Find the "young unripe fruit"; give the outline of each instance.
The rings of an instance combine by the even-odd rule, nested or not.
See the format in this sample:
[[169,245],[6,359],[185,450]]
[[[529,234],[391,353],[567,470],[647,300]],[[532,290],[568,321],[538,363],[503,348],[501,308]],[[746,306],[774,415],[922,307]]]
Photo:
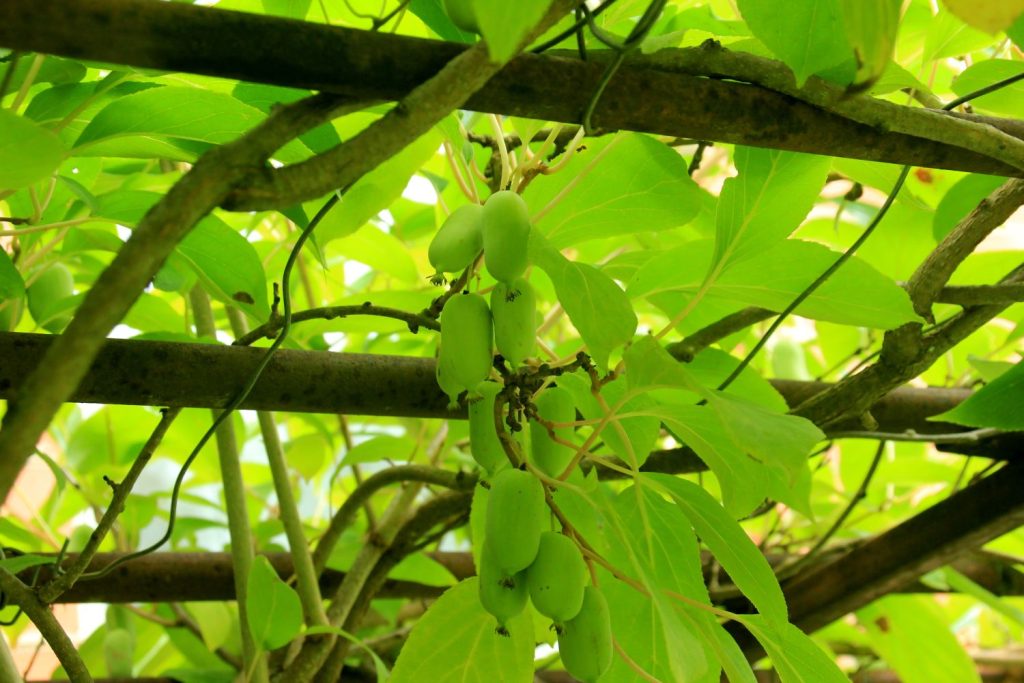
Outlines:
[[53,314],[58,307],[59,302],[73,295],[73,278],[67,267],[60,263],[55,263],[44,271],[40,275],[26,291],[28,307],[33,319],[45,329],[55,334],[60,332],[70,321],[72,317],[70,313]]
[[[528,595],[525,572],[510,574],[503,571],[496,563],[493,557],[493,550],[489,544],[489,539],[485,538],[478,568],[480,601],[484,609],[495,617],[498,622],[497,632],[502,635],[507,635],[506,622],[521,613],[526,605]],[[499,539],[499,543],[505,542]]]
[[[572,460],[575,450],[553,440],[545,426],[537,422],[532,422],[530,426],[531,445],[534,464],[551,477],[559,477]],[[559,423],[573,422],[576,418],[575,404],[571,393],[562,387],[552,386],[539,395],[534,402],[540,417],[550,422]],[[553,432],[561,440],[571,442],[573,433],[573,427],[556,427]]]
[[445,220],[428,247],[428,259],[436,271],[434,278],[443,282],[443,273],[461,271],[471,264],[482,249],[482,237],[483,207],[476,204],[468,204],[459,207]]
[[470,443],[471,454],[475,461],[489,473],[493,475],[500,469],[510,464],[497,433],[494,421],[495,398],[504,386],[496,382],[484,381],[475,388],[482,398],[470,402],[468,408]]
[[489,273],[499,282],[512,283],[524,273],[528,264],[528,246],[531,226],[528,207],[523,199],[513,191],[500,191],[491,195],[484,204],[483,223],[483,244],[485,265]]
[[453,296],[446,302],[440,316],[441,336],[439,358],[440,372],[445,373],[450,370],[452,378],[445,377],[445,382],[471,392],[489,375],[492,364],[492,349],[493,339],[491,317],[486,300],[478,294],[465,293]]
[[542,531],[547,517],[547,511],[542,483],[530,473],[515,468],[499,471],[492,479],[485,520],[485,536],[489,541],[491,555],[497,567],[507,575],[515,574],[529,567],[537,555]]
[[458,408],[458,397],[464,390],[462,386],[455,378],[455,372],[450,358],[442,357],[439,353],[437,360],[435,374],[439,387],[445,392],[449,399],[448,410],[454,410]]
[[602,593],[595,586],[587,586],[584,590],[583,604],[578,614],[570,620],[564,623],[558,636],[559,650],[562,662],[567,672],[584,683],[594,683],[607,672],[612,663],[613,651],[612,632],[608,604]]
[[542,533],[536,557],[527,570],[527,582],[531,600],[538,611],[558,624],[563,624],[577,615],[582,606],[587,576],[587,569],[581,553],[573,540],[559,533],[548,531]]
[[532,288],[524,278],[518,278],[510,284],[499,282],[492,291],[490,300],[495,333],[495,340],[498,351],[512,367],[518,367],[526,358],[532,356],[536,343],[536,299]]
[[445,12],[454,25],[463,31],[480,34],[480,30],[478,24],[472,5],[472,0],[444,0],[444,8]]

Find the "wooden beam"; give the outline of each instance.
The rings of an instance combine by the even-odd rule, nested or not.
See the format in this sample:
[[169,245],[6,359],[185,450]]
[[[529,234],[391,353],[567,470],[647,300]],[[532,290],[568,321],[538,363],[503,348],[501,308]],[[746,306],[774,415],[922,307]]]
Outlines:
[[[0,3],[0,46],[120,65],[200,74],[350,95],[370,100],[393,101],[430,77],[465,46],[449,43],[208,8],[189,4],[140,0],[5,0]],[[1020,171],[970,150],[866,126],[765,88],[725,80],[673,73],[651,67],[626,64],[608,84],[592,119],[603,131],[628,130],[877,161],[1005,175],[1019,175]],[[578,124],[605,66],[568,57],[527,54],[517,58],[466,104],[468,109]],[[1024,134],[1018,121],[976,118],[1019,137]]]

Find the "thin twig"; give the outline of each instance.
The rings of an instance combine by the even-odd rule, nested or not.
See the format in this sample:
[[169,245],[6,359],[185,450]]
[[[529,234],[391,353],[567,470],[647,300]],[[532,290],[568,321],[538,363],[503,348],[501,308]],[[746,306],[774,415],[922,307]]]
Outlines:
[[0,566],[0,589],[10,600],[24,611],[54,652],[70,679],[74,683],[92,683],[92,678],[77,649],[48,607],[37,597],[35,593],[7,569]]
[[[421,313],[415,313],[393,308],[377,306],[367,302],[360,305],[332,306],[315,308],[292,313],[292,322],[297,323],[312,320],[330,320],[362,315],[382,317],[400,320],[407,323],[411,331],[415,333],[421,327],[437,331],[441,328],[437,321]],[[284,320],[282,315],[274,314],[269,321],[240,336],[234,341],[232,345],[247,346],[261,339],[274,338],[283,326]]]
[[887,442],[883,440],[879,444],[867,471],[857,490],[851,498],[846,506],[829,528],[817,541],[809,551],[793,562],[780,568],[776,573],[780,580],[792,575],[801,567],[805,565],[816,556],[832,537],[838,531],[857,505],[866,495],[867,490],[873,478],[886,447]]
[[61,595],[72,587],[85,572],[106,536],[118,517],[125,508],[128,497],[139,477],[162,441],[167,431],[180,412],[180,408],[163,409],[160,421],[142,448],[125,477],[118,483],[110,482],[113,493],[111,502],[76,559],[66,570],[56,573],[53,579],[38,590],[39,599],[45,603],[52,603]]

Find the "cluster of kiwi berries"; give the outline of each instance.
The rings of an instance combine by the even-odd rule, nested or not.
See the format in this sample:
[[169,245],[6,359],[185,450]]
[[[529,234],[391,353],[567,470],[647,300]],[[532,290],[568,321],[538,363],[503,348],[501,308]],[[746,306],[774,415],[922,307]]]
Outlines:
[[585,683],[596,682],[611,666],[613,645],[610,617],[607,601],[597,587],[588,584],[586,564],[575,541],[563,534],[543,529],[549,519],[542,482],[527,471],[515,469],[503,469],[492,477],[485,521],[485,534],[478,565],[479,593],[482,606],[498,620],[498,633],[507,633],[504,624],[524,610],[528,598],[538,612],[552,620],[558,635],[560,657],[567,672]]
[[[562,661],[567,671],[582,682],[596,681],[612,664],[612,636],[608,604],[598,589],[587,582],[587,568],[576,542],[567,536],[544,528],[549,517],[543,482],[529,472],[511,467],[496,429],[495,402],[504,385],[487,379],[491,373],[493,346],[515,368],[533,354],[536,334],[536,304],[534,292],[523,276],[528,265],[529,211],[520,195],[503,190],[490,196],[483,206],[474,204],[461,207],[450,215],[430,244],[428,255],[439,283],[446,273],[458,272],[472,265],[482,250],[487,271],[498,281],[488,301],[475,293],[456,294],[446,302],[441,314],[441,342],[437,368],[438,383],[454,403],[461,392],[468,391],[471,455],[491,477],[484,538],[478,567],[480,598],[483,607],[498,620],[498,633],[507,634],[506,623],[525,609],[528,597],[538,612],[554,621]],[[561,476],[574,458],[571,426],[554,427],[554,438],[545,426],[534,421],[530,430],[531,463],[552,478]],[[569,390],[551,385],[534,399],[537,416],[546,422],[566,425],[576,419],[575,402]]]
[[458,272],[471,265],[482,250],[486,269],[499,282],[491,292],[490,303],[481,295],[467,292],[450,297],[442,309],[440,320],[442,331],[437,373],[438,382],[454,404],[462,390],[475,397],[483,393],[477,389],[489,376],[492,366],[492,348],[496,343],[498,351],[511,366],[518,366],[533,353],[536,330],[536,302],[533,290],[523,276],[528,265],[528,247],[531,225],[527,206],[519,195],[510,191],[501,191],[491,195],[483,206],[471,204],[457,208],[443,224],[429,246],[428,257],[436,272],[434,282],[443,281],[444,273]]

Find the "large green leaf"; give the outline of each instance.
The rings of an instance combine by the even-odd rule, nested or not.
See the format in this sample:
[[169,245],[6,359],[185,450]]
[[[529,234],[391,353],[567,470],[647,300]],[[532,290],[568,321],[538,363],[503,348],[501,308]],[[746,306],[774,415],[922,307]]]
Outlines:
[[[664,591],[673,591],[705,604],[710,604],[703,577],[697,540],[687,520],[676,507],[649,489],[635,486],[622,491],[613,499],[602,498],[600,502],[612,544],[607,557],[616,567],[638,578],[650,594],[644,595],[633,587],[616,592],[621,604],[613,607],[613,622],[616,634],[633,633],[628,645],[620,643],[645,670],[664,680],[718,680],[717,672],[710,672],[703,645],[681,614],[684,607],[676,598],[670,598]],[[617,661],[608,675],[610,680],[634,680],[629,676],[635,675],[623,661]],[[621,625],[622,620],[630,620],[631,626]]]
[[[725,181],[720,197],[716,225],[716,240],[712,266],[718,271],[726,270],[745,260],[756,256],[785,238],[795,230],[812,208],[825,182],[831,162],[828,157],[748,147],[736,147],[734,158],[739,175]],[[773,14],[782,17],[787,14],[773,10]]]
[[0,301],[20,298],[25,295],[25,289],[24,282],[20,273],[14,265],[5,249],[0,249]]
[[757,459],[770,465],[781,467],[790,477],[790,485],[796,485],[798,481],[809,476],[807,457],[814,445],[824,439],[824,434],[811,422],[803,418],[771,411],[737,396],[729,396],[719,392],[715,392],[708,397],[708,406],[717,413],[734,442]]
[[57,168],[65,154],[64,145],[54,133],[21,116],[17,115],[6,109],[0,109],[0,189],[15,189],[28,185],[51,175]]
[[[777,311],[786,307],[841,255],[819,244],[789,238],[729,269],[706,287],[706,297],[762,307]],[[906,292],[891,280],[857,257],[852,257],[796,309],[796,313],[805,317],[844,324],[886,329],[917,320]],[[641,266],[626,289],[630,297],[647,296],[668,291],[695,294],[702,289],[701,265],[710,262],[711,244],[706,240],[698,240],[665,252]]]
[[532,622],[527,611],[506,622],[509,637],[496,633],[496,620],[481,607],[478,592],[478,579],[472,578],[461,582],[447,591],[433,604],[416,624],[402,649],[392,672],[391,683],[421,683],[426,680],[435,683],[523,683],[532,681],[534,642]]
[[989,427],[1010,430],[1024,430],[1024,411],[1020,410],[1024,402],[1024,361],[1018,363],[951,410],[928,419],[939,420],[976,427]]
[[438,129],[432,129],[370,172],[364,175],[350,188],[343,195],[340,202],[325,217],[315,233],[320,244],[324,245],[332,240],[352,234],[401,196],[411,178],[437,151],[443,139]]
[[495,2],[491,0],[468,0],[471,6],[481,32],[488,45],[490,56],[496,62],[504,62],[514,56],[517,47],[531,30],[535,27],[544,16],[553,0],[517,0],[517,2]]
[[684,225],[695,216],[700,206],[700,190],[688,175],[686,162],[677,152],[648,136],[634,133],[619,133],[587,141],[586,150],[577,153],[560,173],[539,179],[529,186],[524,195],[534,213],[544,212],[536,227],[557,249],[589,240],[674,228]]
[[265,650],[275,649],[286,644],[299,633],[302,623],[302,610],[299,598],[295,591],[280,578],[264,555],[255,557],[249,574],[246,599],[247,619],[254,639]]
[[554,285],[559,301],[588,348],[591,356],[598,365],[604,367],[612,350],[630,340],[636,329],[637,317],[626,295],[614,281],[594,266],[570,261],[544,242],[543,238],[534,233],[530,248],[534,263],[546,273]]
[[[663,595],[656,598],[646,596],[622,582],[609,580],[602,583],[601,588],[608,600],[613,632],[618,643],[629,656],[648,673],[661,681],[695,681],[707,671],[708,665],[703,650],[692,647],[698,642],[683,624],[683,618],[675,611],[661,607],[667,603]],[[616,655],[609,672],[601,679],[618,683],[635,683],[652,680],[639,674]],[[693,653],[693,659],[686,661],[681,659],[686,653]]]
[[734,443],[718,415],[706,406],[688,405],[663,405],[645,410],[643,414],[657,418],[672,433],[675,438],[693,450],[718,478],[724,506],[733,517],[744,517],[765,500],[770,487],[768,467],[750,457]]
[[[837,666],[833,659],[808,636],[795,626],[789,623],[765,619],[757,615],[743,616],[743,622],[764,647],[783,683],[845,683],[850,680]],[[960,680],[956,678],[946,678],[939,677],[930,680]]]
[[[1024,70],[1024,64],[1018,60],[987,59],[977,62],[966,69],[953,81],[952,88],[957,95],[963,96],[1010,77],[1018,75]],[[1024,82],[1018,81],[988,94],[975,98],[970,102],[973,108],[1000,115],[1018,117],[1024,116]]]
[[1006,178],[995,176],[979,174],[970,174],[961,179],[944,194],[935,210],[933,220],[933,235],[937,241],[941,241],[956,227],[958,223],[973,211],[985,197],[1006,182]]
[[874,82],[880,78],[890,64],[895,46],[902,2],[898,0],[840,0],[839,4],[842,23],[845,27],[847,39],[855,54],[858,66],[856,77],[857,82],[862,84]]
[[[639,467],[644,463],[654,446],[659,435],[660,427],[657,418],[642,416],[631,417],[616,417],[613,423],[607,426],[601,436],[604,441],[623,462]],[[573,394],[577,408],[586,419],[603,419],[606,413],[593,394],[590,379],[575,373],[561,376],[558,380],[558,385],[566,388]],[[613,382],[602,387],[601,395],[613,410],[623,397],[626,387],[620,382]],[[627,399],[618,412],[629,413],[641,410],[651,405],[650,399],[642,395]]]
[[896,672],[903,683],[930,683],[934,681],[980,682],[981,678],[973,661],[957,640],[947,624],[947,619],[941,608],[932,599],[921,596],[888,596],[856,611],[858,622],[867,634],[869,644]]
[[746,534],[738,523],[730,517],[718,502],[699,486],[683,479],[669,475],[655,474],[642,474],[641,479],[643,484],[651,485],[668,493],[690,521],[700,538],[708,547],[734,582],[762,615],[774,622],[784,623],[787,618],[786,602],[775,576],[762,553]]
[[373,225],[365,225],[334,245],[333,250],[346,257],[368,265],[380,273],[388,275],[406,283],[417,283],[421,281],[420,275],[409,251],[399,239]]
[[738,0],[739,9],[754,35],[793,70],[799,86],[808,76],[838,65],[852,57],[851,50],[847,42],[838,0],[791,0],[781,7],[775,0]]
[[[157,144],[174,159],[191,159],[206,147],[195,143],[219,144],[231,141],[264,120],[265,114],[227,94],[196,88],[168,86],[149,89],[117,99],[98,112],[76,141],[73,155],[109,155],[151,157],[154,150],[151,145]],[[309,156],[309,151],[300,143],[292,141],[276,152],[273,157],[283,162],[295,162]]]
[[[253,246],[240,234],[217,217],[211,214],[201,220],[178,245],[174,252],[189,264],[207,287],[210,294],[226,304],[237,306],[258,319],[269,317],[269,306],[266,277],[261,261]],[[128,190],[97,197],[96,215],[116,220],[133,228],[160,196],[154,193]]]

